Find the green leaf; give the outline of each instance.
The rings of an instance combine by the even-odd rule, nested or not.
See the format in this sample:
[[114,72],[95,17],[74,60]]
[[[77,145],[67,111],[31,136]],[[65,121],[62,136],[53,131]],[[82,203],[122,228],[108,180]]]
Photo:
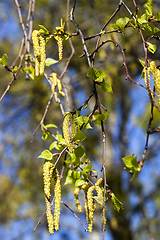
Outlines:
[[85,154],[84,147],[82,146],[78,146],[77,149],[76,147],[74,152],[76,156],[76,158],[80,158],[79,159],[85,156]]
[[113,206],[113,208],[118,212],[121,210],[119,209],[124,209],[123,204],[118,200],[114,194],[115,193],[111,193],[110,197],[111,195],[111,199]]
[[109,115],[107,112],[101,114],[97,112],[95,112],[94,115],[94,119],[92,119],[93,123],[94,121],[97,126],[101,126],[101,121],[103,121],[103,124],[105,122]]
[[144,24],[148,23],[148,20],[146,18],[146,14],[143,14],[140,19],[139,17],[137,20],[140,27],[141,27],[142,24]]
[[81,177],[81,171],[74,171],[76,170],[72,171],[72,176],[75,181]]
[[120,18],[116,21],[116,25],[117,24],[119,28],[121,28],[122,31],[124,31],[125,26],[126,26],[130,19],[127,17],[123,17],[125,18]]
[[71,160],[70,160],[74,166],[81,164],[80,163],[80,158],[77,158],[76,154],[75,153],[71,153],[73,154],[70,154]]
[[86,104],[85,104],[82,109],[86,109],[88,105]]
[[137,176],[141,170],[141,169],[137,161],[137,156],[135,157],[133,157],[134,154],[130,155],[132,156],[126,156],[128,157],[122,158],[122,159],[126,166],[124,169],[125,169],[129,172],[134,174],[133,175],[131,179],[129,180],[132,181],[137,177]]
[[8,65],[7,64],[8,57],[7,54],[3,54],[3,55],[0,59],[0,64],[4,66]]
[[50,152],[51,150],[57,147],[57,141],[54,141],[54,143],[53,141],[49,147]]
[[148,36],[154,35],[156,33],[160,31],[160,29],[153,25],[154,24],[149,23],[147,24],[145,24],[144,29],[145,34]]
[[80,117],[76,117],[75,120],[75,124],[79,127],[80,127],[84,124],[87,124],[89,120],[89,117],[83,116],[78,116]]
[[18,70],[18,66],[15,66],[13,70],[13,71],[15,74]]
[[65,185],[74,183],[74,178],[73,180],[72,173],[73,172],[70,168],[67,173],[66,179],[64,185],[65,183]]
[[156,19],[154,20],[159,21],[160,21],[160,12],[157,12],[156,15]]
[[142,73],[140,79],[140,80],[144,78],[145,78],[145,68],[143,68]]
[[52,137],[49,131],[44,131],[42,135],[42,139],[45,140],[51,140],[52,138]]
[[148,42],[147,41],[148,49],[152,54],[154,54],[157,48],[157,46]]
[[146,7],[146,12],[148,15],[152,15],[152,9],[153,9],[151,1],[149,3],[149,1],[145,4],[144,5],[145,9]]
[[34,80],[35,76],[35,72],[34,67],[33,69],[30,65],[30,67],[24,68],[21,69],[22,72],[28,72],[30,78]]
[[113,93],[112,87],[110,83],[107,82],[103,79],[101,87],[101,89],[105,92]]
[[75,184],[75,188],[78,187],[79,187],[83,185],[85,181],[81,179],[77,179],[79,180],[76,180]]
[[38,158],[42,158],[48,160],[52,160],[53,158],[53,157],[52,153],[48,150],[44,150],[41,154],[42,155],[38,156]]
[[105,34],[105,31],[103,31],[99,32],[103,35]]
[[116,30],[120,28],[119,27],[117,24],[113,24],[112,27],[115,31]]
[[103,205],[103,195],[98,195],[100,196],[95,196],[93,197],[101,207],[102,209]]
[[88,78],[89,77],[93,77],[95,81],[98,81],[103,78],[107,76],[106,75],[103,70],[99,69],[101,70],[96,70],[95,68],[91,67],[89,67],[89,69],[87,73]]
[[46,37],[46,47],[48,44],[50,39],[52,38],[51,35],[48,37]]
[[47,128],[51,128],[52,127],[57,128],[57,126],[53,124],[48,124],[44,126]]
[[88,173],[92,170],[91,169],[90,167],[87,163],[83,169],[83,172],[84,170],[87,174]]
[[143,61],[139,59],[140,62],[143,67],[145,67],[145,61]]
[[80,117],[75,118],[75,124],[82,130],[88,129],[92,129],[92,128],[88,122],[89,121],[89,117],[84,116],[80,116]]
[[42,34],[49,34],[49,30],[46,29],[43,25],[39,25],[40,28],[39,33]]
[[75,135],[74,137],[74,141],[79,142],[77,143],[84,141],[86,138],[85,134],[79,130],[78,130]]
[[77,171],[69,169],[67,173],[66,182],[65,180],[65,185],[75,183],[79,178],[80,180],[81,172],[82,171]]
[[45,65],[48,66],[58,63],[59,61],[56,60],[51,58],[47,58],[45,61]]

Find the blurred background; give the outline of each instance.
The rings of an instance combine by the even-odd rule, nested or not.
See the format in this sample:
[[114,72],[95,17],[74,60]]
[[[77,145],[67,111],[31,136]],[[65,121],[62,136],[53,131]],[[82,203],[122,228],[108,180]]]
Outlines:
[[[160,232],[160,138],[158,133],[150,136],[149,143],[149,148],[143,170],[134,181],[130,183],[131,175],[123,169],[122,158],[133,153],[141,159],[145,144],[146,135],[150,114],[149,98],[146,90],[125,79],[126,75],[120,50],[109,43],[103,47],[96,55],[94,68],[103,69],[107,76],[107,81],[111,83],[114,94],[101,92],[100,87],[98,91],[101,101],[110,115],[105,124],[106,138],[106,166],[107,182],[116,196],[124,204],[124,210],[117,214],[108,200],[107,205],[107,229],[105,233],[105,240],[159,240]],[[49,239],[78,239],[101,239],[100,224],[100,209],[95,213],[93,234],[85,233],[81,225],[71,212],[65,206],[61,207],[60,232],[55,232],[53,236],[49,235],[47,228],[46,217],[44,217],[34,233],[33,229],[45,210],[42,168],[43,160],[37,158],[44,149],[48,149],[53,140],[42,141],[42,130],[38,129],[31,145],[32,134],[41,120],[51,94],[50,86],[44,77],[40,77],[33,80],[26,81],[25,74],[20,73],[17,79],[12,85],[9,91],[0,103],[0,239],[8,240]],[[78,57],[83,54],[83,48],[80,36],[76,36],[71,38],[75,49],[75,52],[68,69],[62,80],[67,87],[71,106],[77,108],[85,101],[92,92],[92,81],[86,77],[88,69],[87,59]],[[4,1],[0,0],[0,57],[5,53],[9,56],[8,65],[11,66],[18,54],[23,34],[15,1],[8,0]],[[110,17],[118,5],[119,0],[87,0],[77,1],[75,12],[75,20],[85,37],[98,33],[103,25]],[[125,48],[126,60],[130,75],[134,79],[144,85],[144,79],[140,80],[142,67],[138,59],[144,60],[144,54],[142,40],[136,30],[126,29],[126,43],[121,43],[122,39],[121,34],[104,35],[101,40],[114,39]],[[67,1],[61,0],[40,0],[35,2],[34,22],[33,29],[39,29],[39,23],[51,31],[60,24],[61,17],[66,22],[67,12]],[[102,145],[101,128],[91,124],[94,128],[85,132],[87,138],[83,143],[88,157],[92,163],[93,168],[99,171],[98,177],[101,177]],[[45,124],[52,123],[57,124],[59,133],[61,133],[63,118],[59,106],[53,99],[45,120]],[[62,200],[76,212],[86,227],[85,213],[78,214],[75,206],[73,192],[74,186],[64,185],[65,179],[62,179]],[[2,95],[12,78],[12,74],[7,71],[4,67],[0,65],[0,97]],[[66,62],[71,53],[71,49],[68,40],[64,44],[64,54],[63,59],[60,63],[53,65],[53,69],[60,75],[63,71]],[[50,41],[47,50],[47,56],[58,60],[58,51],[56,41]],[[30,1],[19,1],[24,23],[27,17],[29,2]],[[106,29],[111,31],[111,26],[120,17],[130,17],[123,7]],[[149,61],[154,60],[159,66],[160,46],[154,55],[148,52]],[[160,126],[160,113],[154,109],[154,117],[152,128]],[[90,54],[94,51],[97,38],[86,42]],[[82,114],[90,114],[94,105],[94,99],[91,99],[87,109],[82,110]],[[144,4],[147,1],[137,0],[137,4],[140,9],[139,17],[145,12]],[[160,1],[154,1],[153,12],[160,11]],[[135,9],[132,1],[126,1],[127,6],[135,13]],[[76,33],[75,27],[69,22],[70,32]],[[68,111],[67,104],[63,99],[64,112]],[[152,40],[152,44],[159,44],[157,40]],[[59,163],[57,168],[61,169],[63,163]],[[50,74],[51,70],[46,68],[46,73]],[[71,1],[69,9],[73,6]],[[57,129],[52,132],[56,134]],[[31,46],[31,54],[33,50]]]

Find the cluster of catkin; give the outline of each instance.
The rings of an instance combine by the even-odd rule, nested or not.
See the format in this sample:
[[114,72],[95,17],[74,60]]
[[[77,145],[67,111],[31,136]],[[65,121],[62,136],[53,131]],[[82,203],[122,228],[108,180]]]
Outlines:
[[58,102],[58,93],[56,91],[56,86],[58,89],[59,94],[62,94],[60,95],[65,96],[65,94],[62,90],[62,86],[61,82],[57,76],[57,74],[55,73],[51,73],[50,78],[51,84],[51,88],[55,98],[55,101]]
[[[43,165],[43,170],[44,188],[45,197],[46,207],[46,213],[48,225],[49,233],[52,234],[54,233],[54,228],[57,232],[59,229],[59,221],[60,215],[61,197],[61,190],[59,173],[58,171],[50,161],[45,161]],[[54,180],[54,185],[55,199],[54,218],[53,216],[51,208],[51,183],[52,177]]]
[[156,64],[153,60],[151,63],[150,61],[150,65],[149,70],[152,74],[154,80],[156,93],[158,94],[158,100],[160,105],[160,70],[158,69],[157,68]]
[[62,60],[63,52],[63,38],[61,34],[59,35],[57,35],[56,38],[58,46],[59,60],[60,62]]
[[[149,67],[147,69],[148,81],[148,85],[147,82],[146,70],[145,73],[145,85],[148,86],[148,87],[151,92],[150,81],[150,73],[152,74],[154,81],[156,93],[158,94],[158,100],[160,105],[160,70],[158,69],[157,68],[156,63],[153,61],[151,61]],[[151,96],[153,100],[153,93],[151,93]],[[149,91],[147,91],[149,95],[150,97]]]
[[[95,190],[97,195],[97,197],[103,197],[103,193],[102,190],[99,185],[102,183],[103,179],[101,178],[94,184],[96,185],[92,186],[89,184],[91,183],[85,182],[82,186],[75,188],[74,195],[75,204],[79,212],[82,212],[82,208],[79,201],[78,197],[80,189],[81,189],[84,191],[85,195],[85,206],[84,206],[86,214],[86,218],[88,225],[88,231],[91,232],[92,232],[93,224],[94,214],[96,207],[93,191]],[[103,223],[105,228],[106,228],[106,218],[107,210],[105,204],[104,207],[104,212],[103,209],[103,201],[101,202],[99,202],[101,209],[102,207],[101,222],[101,231],[103,228]],[[103,214],[105,211],[105,217]]]
[[32,38],[34,51],[35,61],[35,76],[43,75],[44,71],[46,57],[45,50],[45,39],[40,35],[38,30],[34,30],[32,33]]
[[[72,139],[73,140],[77,130],[77,125],[75,123],[74,118],[75,120],[75,115],[73,115],[69,112],[67,113],[66,113],[64,118],[63,125],[63,132],[64,138],[66,142],[69,152],[72,153],[74,152],[74,147],[72,143]],[[71,135],[70,132],[70,126],[69,126],[71,120],[72,120],[71,131]]]

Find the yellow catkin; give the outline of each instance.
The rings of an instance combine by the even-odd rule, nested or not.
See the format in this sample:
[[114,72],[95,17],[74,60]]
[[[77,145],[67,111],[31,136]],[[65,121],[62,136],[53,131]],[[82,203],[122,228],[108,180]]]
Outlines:
[[39,56],[40,54],[39,38],[39,31],[38,30],[34,30],[32,33],[32,39],[33,43],[34,53],[35,58]]
[[67,113],[64,119],[63,124],[63,132],[64,138],[65,140],[70,153],[73,153],[74,151],[73,145],[72,145],[70,137],[69,128],[69,123],[72,117],[72,114],[71,113]]
[[43,172],[44,188],[44,192],[46,196],[50,201],[51,197],[51,189],[50,191],[51,182],[53,175],[53,171],[54,167],[53,163],[49,162],[51,161],[46,161],[43,165]]
[[77,131],[77,126],[75,122],[76,115],[73,115],[72,119],[72,123],[71,134],[71,139],[74,139],[74,137]]
[[[151,90],[151,87],[150,87],[150,67],[147,68],[147,74],[146,74],[146,71],[145,71],[145,78],[144,79],[145,79],[145,84],[146,86],[149,90],[147,90],[147,92],[149,96],[151,101],[151,98],[153,99],[153,93],[152,92],[150,93]],[[148,83],[147,83],[147,75],[148,75]],[[150,90],[150,91],[149,90]]]
[[93,224],[94,215],[95,209],[95,205],[93,197],[93,192],[95,188],[95,186],[91,186],[88,190],[87,194],[88,206],[89,215],[88,218],[88,231],[91,232],[92,232]]
[[46,57],[45,50],[45,39],[41,36],[39,36],[40,46],[40,73],[39,71],[40,75],[43,75],[44,71]]
[[[104,178],[101,178],[98,180],[97,181],[95,184],[95,188],[97,195],[98,196],[102,196],[103,198],[103,193],[101,188],[98,186],[102,183],[103,179]],[[103,207],[103,202],[99,202],[99,203],[101,207],[102,209]]]
[[48,227],[49,233],[52,234],[54,233],[54,222],[51,208],[51,204],[47,197],[45,197],[46,207],[46,212]]
[[[106,219],[107,213],[107,209],[105,204],[104,207],[104,211],[103,208],[103,201],[98,203],[100,204],[100,205],[102,209],[101,216],[101,231],[103,231],[103,217],[104,219],[104,230],[106,230],[106,223],[107,219],[106,221],[107,217]],[[103,178],[100,178],[100,180],[99,178],[95,184],[95,189],[98,197],[99,196],[103,196],[103,194],[102,189],[98,186],[103,182]],[[104,215],[105,213],[105,217]]]
[[63,60],[62,59],[63,53],[63,39],[61,35],[59,35],[55,38],[57,39],[58,49],[59,57],[59,61]]
[[160,105],[160,70],[158,69],[157,68],[156,64],[153,60],[151,63],[150,61],[150,70],[153,76],[154,81],[155,85],[155,89],[157,94],[158,94],[158,100]]
[[60,215],[61,199],[61,191],[60,178],[58,170],[55,168],[53,173],[54,177],[54,181],[55,183],[54,187],[55,197],[55,203],[54,218],[54,227],[57,232],[59,229],[59,223]]
[[35,60],[35,76],[37,76],[38,78],[40,71],[40,63],[37,57]]
[[60,94],[63,96],[65,96],[65,94],[62,90],[62,85],[60,80],[58,79],[57,78],[57,83],[59,95]]
[[85,194],[85,203],[84,207],[86,214],[86,218],[88,224],[89,221],[89,212],[88,205],[87,192],[89,188],[91,185],[87,182],[86,182],[81,186],[81,190],[82,188]]
[[76,189],[75,187],[74,194],[74,198],[75,204],[79,212],[82,212],[82,208],[79,201],[78,197],[80,189],[78,186]]
[[158,69],[156,69],[153,76],[154,80],[156,93],[158,94],[158,99],[160,105],[160,70]]
[[[102,208],[101,219],[101,230],[103,233],[103,220],[104,218],[104,232],[106,229],[107,215],[107,209],[105,204],[104,207],[104,212]],[[105,216],[104,215],[105,213]],[[104,217],[103,217],[103,216],[104,216]]]
[[40,70],[40,52],[39,37],[39,32],[38,30],[34,30],[32,33],[32,38],[34,51],[35,61],[35,76],[39,76]]
[[58,102],[58,95],[56,91],[56,86],[58,86],[58,92],[63,96],[65,96],[65,94],[62,90],[62,85],[60,81],[57,77],[57,74],[56,73],[52,73],[50,76],[50,80],[52,84],[51,87],[53,93],[55,98],[55,101]]
[[51,161],[46,161],[43,165],[43,172],[44,188],[45,197],[46,207],[46,213],[48,225],[49,233],[52,234],[54,233],[53,228],[53,217],[51,209],[51,191],[50,186],[51,188],[51,181],[53,176],[53,172],[54,168],[53,163],[49,162]]
[[153,61],[151,61],[150,64],[150,71],[152,74],[153,76],[153,74],[157,67],[156,68],[156,63]]

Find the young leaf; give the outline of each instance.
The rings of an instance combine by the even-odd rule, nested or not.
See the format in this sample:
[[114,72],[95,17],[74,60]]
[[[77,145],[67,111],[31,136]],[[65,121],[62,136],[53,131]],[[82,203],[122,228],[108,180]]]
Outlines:
[[67,173],[66,182],[65,180],[65,185],[75,183],[79,178],[80,180],[81,172],[79,171],[77,171],[69,169]]
[[78,127],[82,130],[88,129],[92,129],[92,128],[88,122],[89,121],[89,117],[84,116],[80,116],[80,117],[75,118],[75,122]]
[[57,147],[57,141],[53,141],[55,142],[52,142],[49,148],[50,151],[55,148]]
[[103,195],[98,195],[100,196],[95,196],[93,197],[97,202],[100,206],[103,206]]
[[107,82],[103,79],[101,87],[101,89],[105,92],[113,93],[112,87],[110,83]]
[[39,33],[42,34],[49,34],[49,32],[43,25],[39,25],[40,28]]
[[152,54],[154,54],[157,48],[157,46],[148,42],[147,41],[148,49]]
[[80,158],[77,157],[75,153],[73,153],[70,155],[72,164],[75,166],[80,164]]
[[13,70],[13,71],[15,74],[18,70],[18,66],[15,66]]
[[154,20],[159,21],[160,21],[160,12],[157,12],[156,15],[156,19]]
[[88,105],[86,103],[82,108],[82,109],[86,109]]
[[117,24],[119,28],[121,28],[122,31],[124,31],[125,26],[126,26],[130,19],[127,17],[123,17],[125,18],[120,18],[116,21],[116,25]]
[[98,81],[103,78],[107,76],[106,75],[103,70],[99,69],[101,70],[96,70],[95,68],[91,67],[89,67],[89,69],[87,73],[88,78],[89,77],[93,77],[95,81]]
[[47,128],[51,128],[52,127],[57,128],[57,126],[53,124],[48,124],[44,126]]
[[95,112],[94,115],[94,119],[92,119],[93,123],[94,121],[97,126],[101,126],[101,121],[105,122],[109,115],[107,112],[101,114],[97,112]]
[[24,68],[21,69],[22,72],[28,72],[30,78],[34,80],[35,75],[35,71],[33,67],[32,69],[31,65],[30,67]]
[[79,159],[85,156],[85,154],[84,147],[82,146],[78,146],[77,149],[76,147],[74,152],[76,156],[76,158],[80,158]]
[[45,65],[48,66],[58,63],[59,61],[56,60],[51,58],[47,58],[45,61]]
[[160,29],[153,25],[154,24],[149,23],[147,24],[145,24],[144,29],[145,34],[148,36],[154,35],[156,33],[160,31]]
[[70,184],[74,183],[74,178],[73,180],[72,173],[73,172],[70,168],[67,173],[66,179],[64,185]]
[[78,127],[80,127],[85,124],[86,125],[88,123],[89,119],[89,117],[84,116],[80,116],[75,118],[75,122]]
[[79,187],[83,185],[85,181],[81,179],[77,179],[79,180],[76,180],[75,184],[75,188],[78,187]]
[[52,153],[48,150],[44,150],[41,154],[42,155],[38,156],[38,158],[42,158],[48,160],[52,160],[53,158],[53,157]]
[[133,175],[131,179],[129,180],[132,181],[137,177],[137,176],[141,170],[141,169],[137,161],[137,156],[135,157],[133,157],[133,153],[131,156],[126,156],[128,157],[122,158],[122,159],[126,166],[124,169],[125,169],[129,172],[134,174]]
[[45,140],[51,140],[52,138],[51,134],[49,133],[51,132],[45,131],[44,131],[42,135],[42,139]]
[[0,59],[0,64],[4,66],[8,65],[7,64],[8,57],[7,54],[3,54],[3,55]]
[[79,142],[81,142],[86,139],[86,137],[84,133],[79,130],[78,130],[75,135],[74,137],[74,141]]
[[124,209],[123,204],[118,200],[114,194],[115,193],[111,193],[110,197],[111,195],[111,199],[113,206],[113,208],[118,212],[121,210],[119,209]]
[[145,61],[143,61],[139,59],[140,62],[143,67],[145,67]]

